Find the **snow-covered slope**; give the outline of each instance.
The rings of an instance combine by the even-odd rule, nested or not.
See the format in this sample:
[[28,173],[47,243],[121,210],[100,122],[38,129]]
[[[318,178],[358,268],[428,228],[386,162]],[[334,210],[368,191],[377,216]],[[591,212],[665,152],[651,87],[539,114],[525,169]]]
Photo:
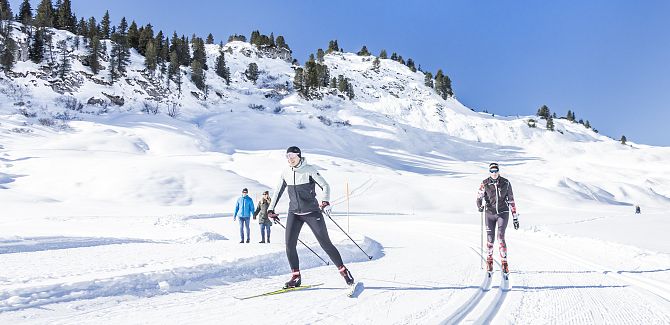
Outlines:
[[[226,85],[211,69],[207,72],[208,98],[189,81],[190,69],[182,68],[184,82],[180,96],[175,85],[144,71],[143,58],[134,52],[127,77],[112,85],[105,69],[95,77],[77,58],[85,54],[84,46],[71,52],[73,70],[64,83],[34,62],[19,62],[11,73],[0,80],[0,252],[0,323],[398,323],[483,322],[506,323],[669,323],[670,244],[665,239],[670,203],[669,148],[622,144],[565,120],[555,119],[557,132],[546,131],[543,119],[535,129],[527,126],[528,117],[502,117],[470,111],[454,98],[444,100],[423,84],[423,76],[392,60],[382,60],[379,72],[372,70],[372,58],[337,52],[324,56],[332,77],[342,74],[351,80],[356,96],[352,101],[333,94],[308,102],[292,90],[293,68],[289,62],[275,58],[242,41],[223,46],[233,83]],[[238,230],[230,217],[241,188],[248,187],[254,200],[273,185],[285,163],[284,149],[291,145],[300,145],[308,162],[316,165],[331,184],[335,218],[374,259],[370,262],[330,220],[328,229],[348,265],[366,288],[352,300],[342,299],[342,280],[331,266],[323,266],[308,250],[300,250],[303,273],[309,283],[325,282],[323,288],[246,303],[233,298],[280,286],[288,269],[283,252],[283,228],[274,225],[271,245],[260,245],[253,223],[251,244],[237,244]],[[507,229],[512,275],[509,284],[496,277],[489,291],[480,290],[479,219],[473,197],[492,160],[500,163],[503,176],[512,180],[521,216],[522,230]],[[243,72],[254,61],[262,72],[257,83],[246,80]],[[217,45],[206,45],[210,68],[219,52]],[[319,246],[306,227],[300,237],[311,247]],[[65,32],[55,31],[55,41],[75,37]],[[173,119],[166,112],[176,106],[180,115]],[[635,204],[642,206],[642,215],[632,215]],[[277,208],[286,210],[286,197]]]

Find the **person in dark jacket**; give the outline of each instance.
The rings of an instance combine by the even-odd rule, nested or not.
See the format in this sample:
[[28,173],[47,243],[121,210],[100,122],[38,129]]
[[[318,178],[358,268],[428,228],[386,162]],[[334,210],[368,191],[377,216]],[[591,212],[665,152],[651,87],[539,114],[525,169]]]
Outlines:
[[265,243],[266,233],[267,235],[267,243],[270,243],[270,237],[272,222],[268,217],[267,213],[271,201],[268,191],[264,191],[261,199],[258,204],[253,216],[254,220],[258,217],[262,240],[258,243]]
[[[326,252],[345,280],[348,285],[352,285],[354,281],[353,277],[343,263],[340,253],[332,243],[329,237],[324,218],[321,210],[329,206],[330,187],[315,167],[308,165],[301,155],[301,151],[298,147],[292,146],[287,149],[286,154],[288,165],[283,171],[276,189],[273,194],[268,212],[268,217],[279,223],[278,215],[274,211],[278,201],[285,190],[289,193],[289,207],[286,224],[286,252],[292,272],[292,278],[285,284],[285,288],[298,287],[301,283],[301,279],[298,256],[296,247],[300,230],[305,223],[309,226],[323,250]],[[324,192],[320,204],[316,197],[316,185]]]
[[512,187],[510,182],[506,178],[499,176],[499,165],[492,162],[489,166],[490,177],[486,178],[480,185],[476,202],[478,208],[480,212],[485,212],[485,218],[487,237],[487,247],[488,251],[487,262],[487,270],[491,273],[493,265],[493,252],[496,223],[498,230],[499,250],[501,258],[501,263],[504,274],[509,272],[507,257],[507,247],[505,239],[505,232],[508,222],[510,210],[513,216],[514,229],[518,229],[519,225]]

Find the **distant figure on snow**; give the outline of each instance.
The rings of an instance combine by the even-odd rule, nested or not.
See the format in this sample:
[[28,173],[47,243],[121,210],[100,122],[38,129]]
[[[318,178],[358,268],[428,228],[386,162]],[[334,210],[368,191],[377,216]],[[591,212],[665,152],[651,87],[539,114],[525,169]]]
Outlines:
[[258,204],[253,216],[254,220],[258,217],[262,240],[258,243],[266,243],[265,239],[267,236],[267,243],[270,243],[270,237],[272,222],[268,217],[268,210],[271,200],[268,191],[264,191],[261,199]]
[[238,216],[239,216],[241,244],[245,242],[244,235],[244,229],[246,228],[247,237],[246,239],[246,243],[250,243],[250,227],[249,225],[251,216],[254,212],[254,204],[252,200],[248,195],[248,189],[244,188],[242,191],[242,195],[237,201],[234,214],[233,220],[235,221]]
[[635,213],[637,214],[641,214],[641,209],[639,205],[636,205],[635,209]]
[[[292,278],[285,284],[285,288],[297,287],[301,285],[301,279],[298,256],[296,248],[299,234],[303,224],[307,223],[322,248],[326,252],[345,280],[348,285],[352,285],[354,281],[353,277],[343,263],[340,253],[332,243],[329,237],[324,218],[321,210],[329,206],[330,186],[313,166],[307,164],[301,155],[301,151],[298,147],[292,146],[287,149],[286,154],[288,165],[283,171],[276,189],[273,194],[267,216],[275,222],[279,222],[278,216],[274,211],[277,203],[283,192],[287,190],[289,197],[289,208],[287,217],[285,238],[287,255],[292,272]],[[315,186],[320,186],[323,192],[323,197],[320,204],[316,197]]]
[[511,184],[507,179],[499,175],[499,165],[496,163],[490,163],[489,168],[490,176],[480,184],[476,202],[479,212],[485,212],[485,219],[487,238],[487,244],[488,254],[486,262],[487,262],[487,271],[492,272],[493,268],[493,252],[496,223],[498,228],[499,251],[501,258],[502,269],[504,273],[509,273],[507,258],[507,248],[505,238],[505,231],[508,223],[510,208],[513,218],[514,229],[518,229],[519,225],[514,197]]

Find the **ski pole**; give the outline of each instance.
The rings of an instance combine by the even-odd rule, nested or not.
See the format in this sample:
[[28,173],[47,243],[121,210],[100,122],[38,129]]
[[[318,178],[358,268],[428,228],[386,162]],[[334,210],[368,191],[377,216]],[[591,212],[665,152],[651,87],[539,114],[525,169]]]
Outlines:
[[331,217],[330,212],[323,209],[322,211],[329,217],[331,221],[333,221],[340,230],[357,246],[366,256],[369,260],[373,259],[373,256],[366,253],[349,235],[335,220]]
[[[483,199],[482,201],[482,208],[484,208],[481,214],[481,221],[480,242],[480,249],[481,255],[483,258],[484,254],[484,229],[485,209],[485,203]],[[480,264],[481,269],[484,269],[484,260],[482,257]]]
[[[313,253],[322,261],[327,265],[329,265],[329,262],[327,262],[321,257],[313,250],[302,241],[298,238],[298,241],[302,244],[309,250]],[[283,227],[286,231],[286,227],[278,220],[274,222],[278,224]]]

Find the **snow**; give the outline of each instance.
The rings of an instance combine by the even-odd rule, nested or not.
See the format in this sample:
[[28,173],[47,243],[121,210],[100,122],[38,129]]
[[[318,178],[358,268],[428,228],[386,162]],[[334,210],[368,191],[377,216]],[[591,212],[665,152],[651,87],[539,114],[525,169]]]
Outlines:
[[[669,149],[632,143],[627,146],[566,120],[555,119],[557,132],[546,131],[543,119],[535,129],[527,126],[528,117],[500,117],[471,111],[455,98],[444,100],[423,85],[423,75],[390,60],[381,60],[380,72],[371,71],[372,59],[341,52],[325,56],[333,77],[343,73],[350,78],[357,96],[351,101],[333,95],[309,102],[281,87],[294,78],[290,62],[266,57],[245,42],[232,42],[223,46],[234,80],[228,87],[210,70],[206,73],[211,88],[207,101],[190,95],[197,88],[185,81],[183,95],[170,94],[156,115],[140,112],[148,100],[140,82],[151,82],[142,71],[142,58],[135,52],[127,82],[101,86],[85,78],[82,86],[68,95],[56,94],[34,75],[2,80],[4,92],[0,95],[0,260],[0,324],[210,324],[215,323],[298,324],[569,323],[609,323],[670,324],[670,241],[666,240],[670,202]],[[263,190],[272,190],[285,163],[284,149],[292,144],[300,146],[308,162],[315,165],[332,186],[333,217],[373,259],[369,259],[330,219],[326,220],[331,238],[362,289],[348,299],[344,282],[333,265],[326,265],[299,243],[303,283],[325,285],[280,295],[241,300],[235,298],[279,289],[290,272],[284,250],[284,229],[274,224],[271,244],[260,244],[259,227],[253,219],[251,243],[240,244],[238,223],[231,216],[241,189],[247,187],[255,203]],[[521,229],[506,228],[511,274],[507,283],[497,270],[489,281],[480,267],[480,216],[475,209],[475,194],[490,161],[500,162],[502,175],[512,182],[520,214]],[[69,111],[76,118],[45,127],[36,121],[68,111],[58,99],[70,95],[85,104],[90,97],[106,98],[101,92],[125,97],[126,104],[103,111],[86,103],[82,112]],[[252,61],[263,71],[256,86],[241,74]],[[328,259],[306,226],[299,237],[319,255]],[[164,114],[167,102],[179,103],[182,115],[175,119]],[[40,70],[34,63],[20,62],[15,70],[24,73]],[[207,45],[208,65],[213,66],[219,46]],[[284,196],[277,207],[284,221],[288,199]],[[36,114],[36,118],[17,114],[19,106]],[[58,31],[57,40],[72,35]],[[75,61],[75,71],[88,71]],[[251,109],[250,104],[265,106],[264,110]],[[639,203],[643,214],[632,213]]]

